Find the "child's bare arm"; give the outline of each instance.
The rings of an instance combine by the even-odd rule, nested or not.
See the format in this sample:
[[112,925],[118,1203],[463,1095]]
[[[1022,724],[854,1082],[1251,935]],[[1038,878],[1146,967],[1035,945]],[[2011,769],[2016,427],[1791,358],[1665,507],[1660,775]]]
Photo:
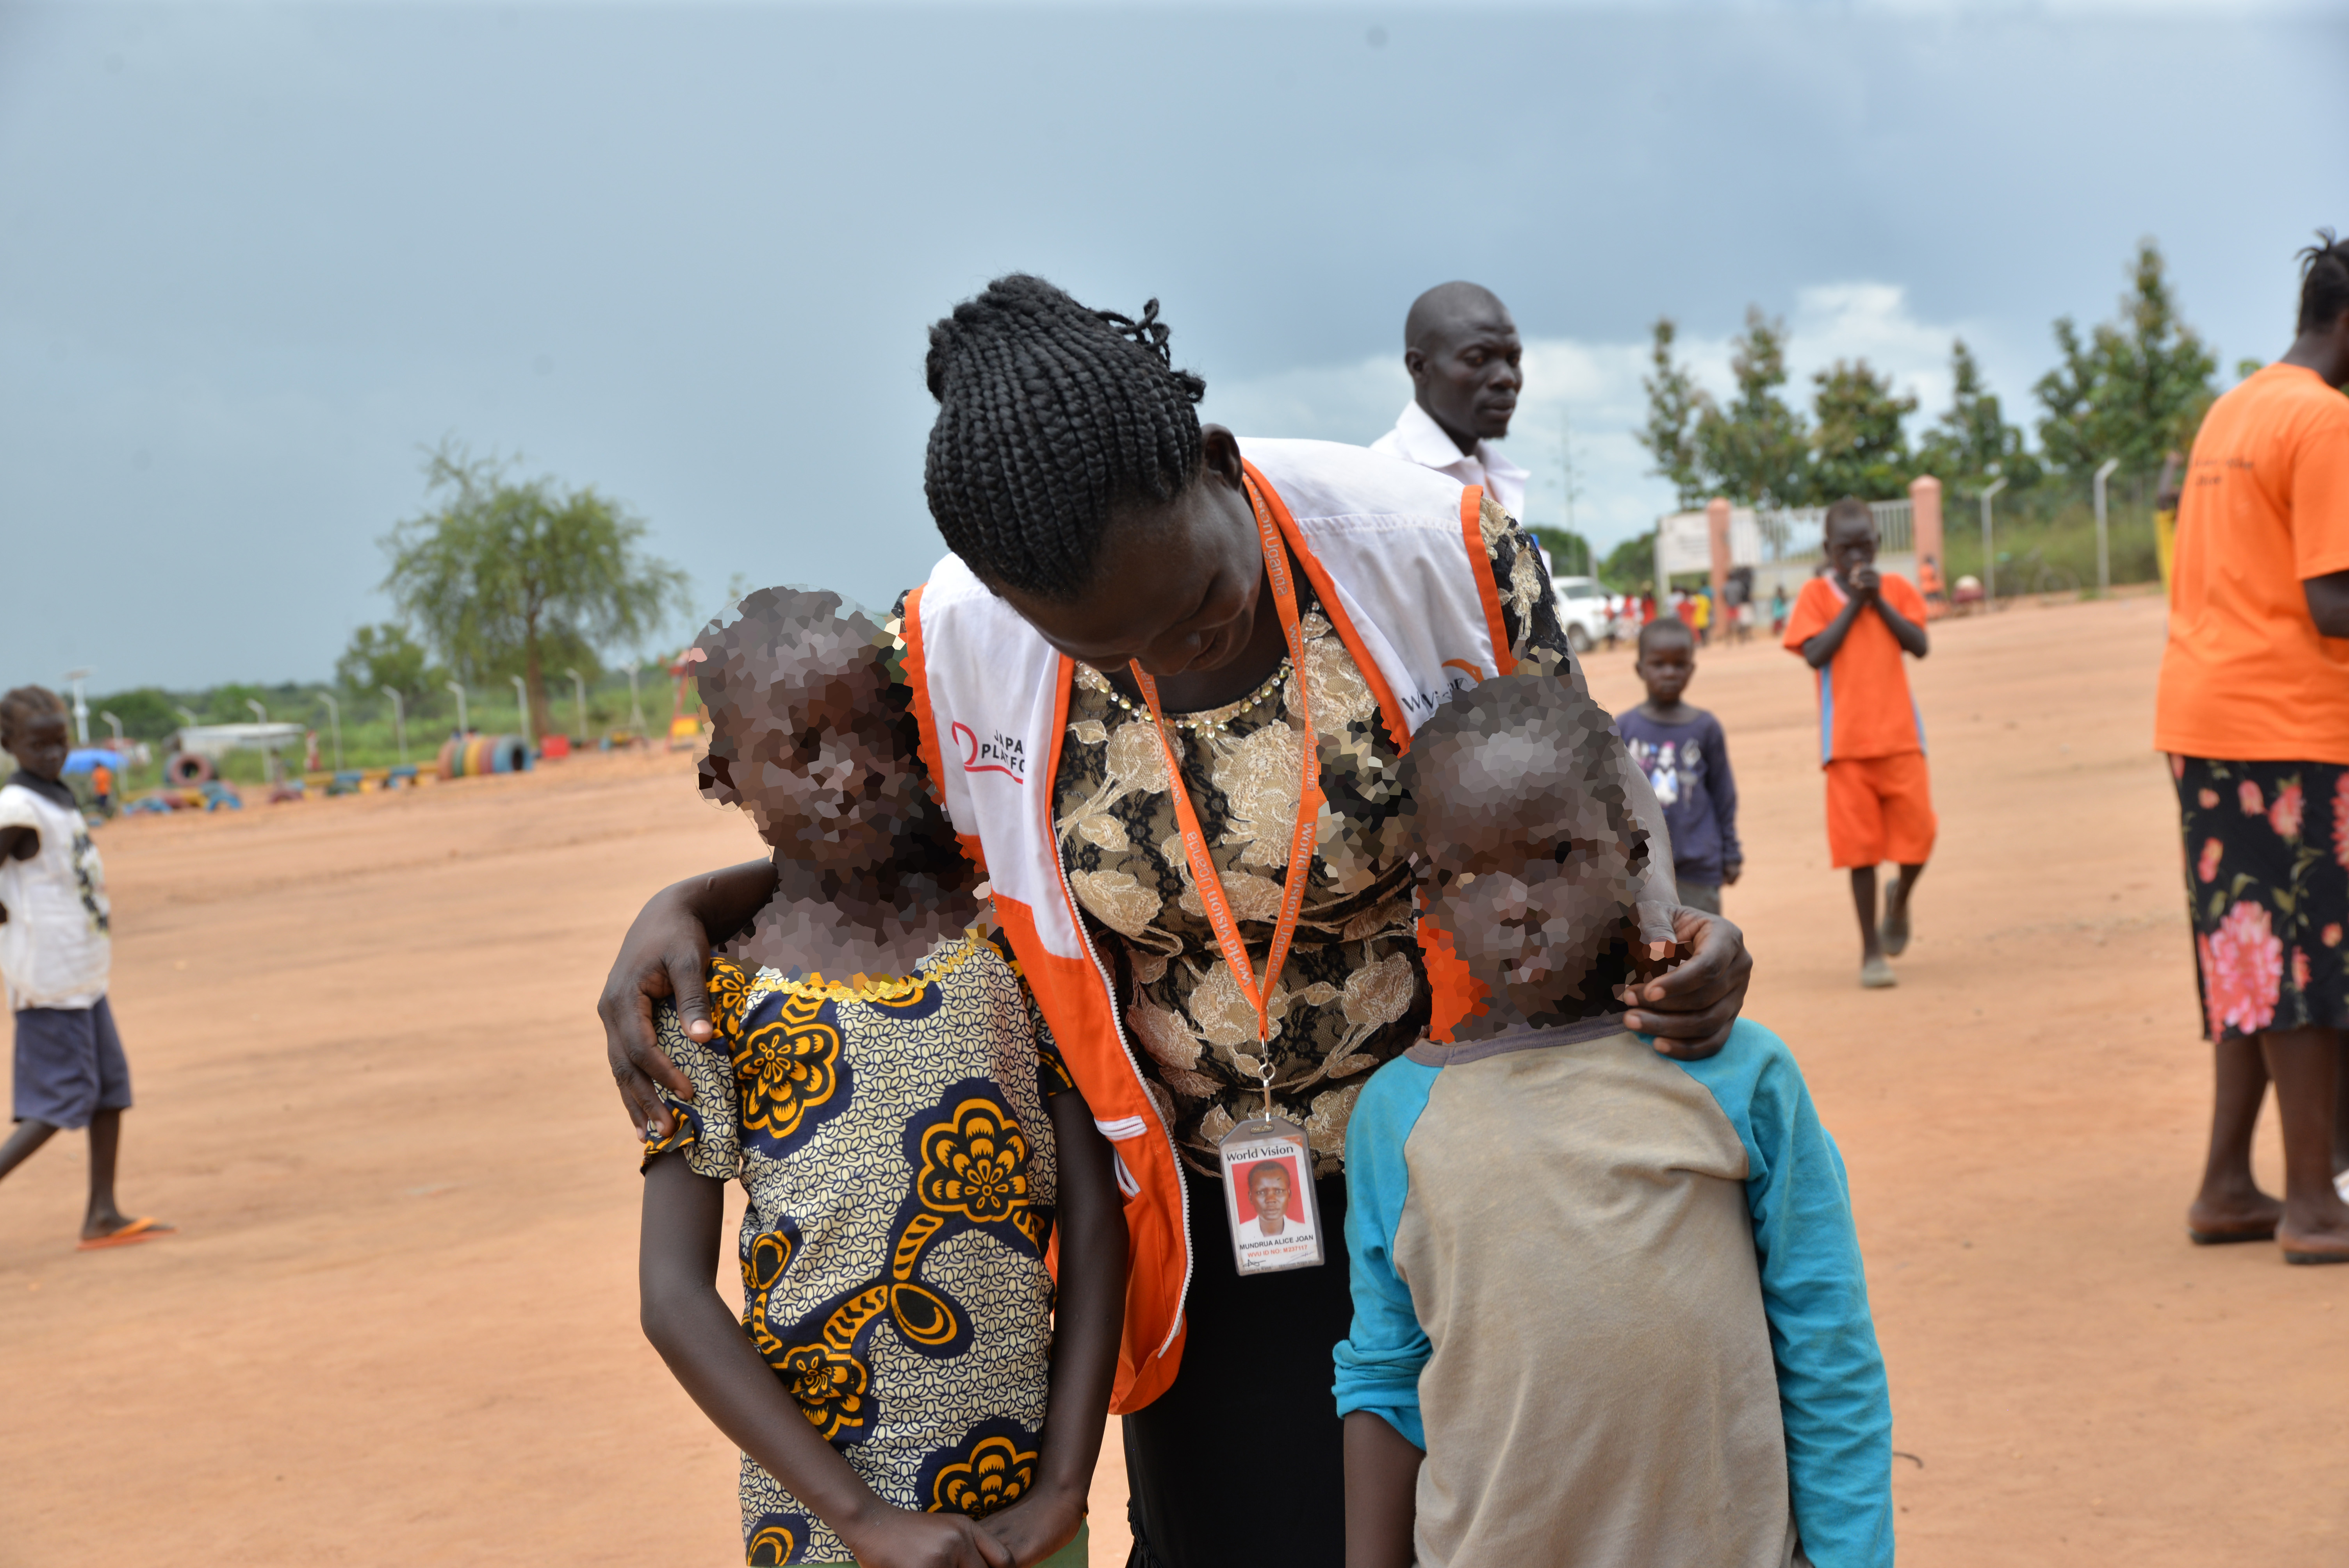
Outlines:
[[1814,669],[1823,667],[1830,662],[1838,651],[1866,601],[1861,593],[1855,592],[1849,595],[1835,618],[1826,627],[1802,644],[1801,653],[1806,662]]
[[1100,1134],[1081,1094],[1069,1089],[1050,1098],[1058,1161],[1059,1276],[1048,1409],[1035,1488],[1028,1497],[986,1523],[1022,1565],[1041,1561],[1073,1539],[1082,1520],[1102,1437],[1123,1330],[1128,1243],[1122,1197],[1114,1178],[1111,1146]]
[[1350,1412],[1344,1418],[1345,1513],[1345,1568],[1413,1568],[1416,1481],[1423,1454],[1381,1417],[1367,1409]]
[[645,1333],[688,1393],[717,1427],[839,1533],[866,1568],[1013,1568],[1011,1554],[971,1522],[957,1515],[918,1513],[893,1507],[877,1497],[814,1429],[718,1295],[714,1285],[723,1220],[723,1182],[693,1173],[681,1151],[657,1155],[646,1169],[639,1267],[641,1318]]
[[1929,649],[1928,636],[1923,628],[1910,621],[1880,594],[1871,602],[1885,624],[1905,652],[1920,659],[1927,655]]

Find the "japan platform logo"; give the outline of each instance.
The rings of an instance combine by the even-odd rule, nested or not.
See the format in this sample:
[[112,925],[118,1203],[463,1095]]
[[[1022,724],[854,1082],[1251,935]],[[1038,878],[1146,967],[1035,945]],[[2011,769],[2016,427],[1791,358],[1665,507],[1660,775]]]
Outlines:
[[961,751],[961,760],[966,774],[996,773],[1010,778],[1014,783],[1024,785],[1027,763],[1023,738],[994,732],[984,741],[967,725],[957,720],[950,727]]

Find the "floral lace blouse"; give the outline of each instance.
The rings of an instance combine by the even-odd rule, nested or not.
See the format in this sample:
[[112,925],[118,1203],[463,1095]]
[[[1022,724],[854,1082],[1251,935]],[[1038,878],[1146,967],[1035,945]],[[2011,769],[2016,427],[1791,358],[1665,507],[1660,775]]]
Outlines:
[[[1060,854],[1096,943],[1115,954],[1129,1030],[1154,1072],[1154,1089],[1194,1165],[1209,1172],[1216,1140],[1264,1105],[1256,1016],[1221,954],[1185,856],[1163,757],[1145,710],[1125,707],[1102,673],[1078,665],[1052,799]],[[1324,806],[1299,928],[1269,1002],[1271,1090],[1276,1111],[1306,1128],[1319,1175],[1340,1171],[1347,1119],[1368,1074],[1408,1047],[1426,1027],[1430,1002],[1415,929],[1408,856],[1386,843],[1394,792],[1379,789],[1402,756],[1366,680],[1300,573],[1298,579],[1312,719],[1325,748]],[[1302,760],[1296,672],[1286,665],[1270,690],[1200,715],[1174,732],[1183,777],[1258,974],[1282,899]],[[1527,534],[1487,498],[1482,529],[1514,655],[1554,650],[1559,672],[1573,679],[1569,655],[1539,552]]]

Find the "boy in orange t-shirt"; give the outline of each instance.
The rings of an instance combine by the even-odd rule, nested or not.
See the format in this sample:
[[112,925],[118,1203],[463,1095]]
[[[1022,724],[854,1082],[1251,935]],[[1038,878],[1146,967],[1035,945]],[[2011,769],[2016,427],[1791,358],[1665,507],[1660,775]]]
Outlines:
[[[1783,644],[1816,670],[1829,846],[1834,866],[1848,869],[1864,947],[1859,983],[1868,989],[1893,986],[1898,979],[1887,958],[1903,953],[1909,937],[1909,899],[1937,837],[1920,722],[1909,693],[1902,655],[1923,658],[1929,650],[1924,601],[1903,577],[1879,574],[1874,564],[1879,541],[1873,515],[1865,502],[1847,497],[1830,507],[1826,519],[1826,552],[1833,573],[1806,582],[1785,628]],[[1887,895],[1881,926],[1877,920],[1877,866],[1888,859],[1899,864],[1901,874]]]

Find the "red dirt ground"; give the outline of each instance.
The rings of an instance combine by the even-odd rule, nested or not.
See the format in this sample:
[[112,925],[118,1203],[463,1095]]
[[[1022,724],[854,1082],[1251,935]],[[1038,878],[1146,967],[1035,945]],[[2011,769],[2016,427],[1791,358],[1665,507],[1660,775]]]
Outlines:
[[[126,1122],[123,1201],[184,1227],[161,1243],[88,1255],[72,1250],[85,1160],[81,1139],[60,1139],[0,1188],[0,1563],[739,1563],[730,1453],[669,1379],[635,1326],[633,1142],[607,1084],[592,1002],[621,929],[648,890],[691,871],[759,852],[746,823],[697,799],[681,759],[585,758],[514,779],[105,829],[119,934],[114,994],[141,1102]],[[1848,1161],[1896,1405],[1902,1561],[1918,1565],[2349,1563],[2349,1491],[2338,1480],[2349,1352],[2349,1270],[2288,1269],[2270,1245],[2194,1250],[2182,1234],[2208,1109],[2168,779],[2147,745],[2162,608],[2138,598],[1937,625],[1937,654],[1916,671],[1943,828],[1898,991],[1861,993],[1846,884],[1826,866],[1809,679],[1791,657],[1762,645],[1706,654],[1691,696],[1723,716],[1744,794],[1745,881],[1727,895],[1758,960],[1749,1012],[1793,1042]],[[1096,1490],[1096,1563],[1122,1563],[1123,1476],[1112,1450]],[[1635,700],[1627,655],[1590,660],[1602,698]]]

